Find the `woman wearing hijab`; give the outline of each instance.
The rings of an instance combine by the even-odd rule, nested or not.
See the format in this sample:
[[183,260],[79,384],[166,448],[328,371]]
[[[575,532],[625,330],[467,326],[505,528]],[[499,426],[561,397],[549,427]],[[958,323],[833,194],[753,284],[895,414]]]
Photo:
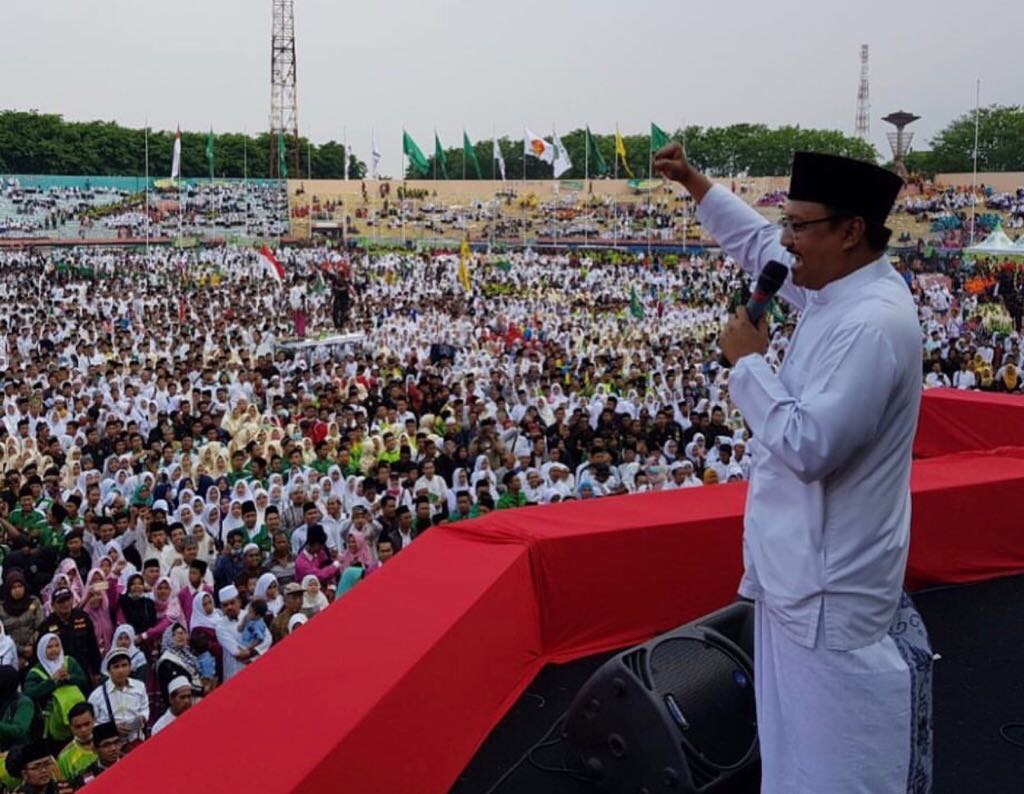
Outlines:
[[130,625],[137,635],[141,635],[156,625],[158,618],[156,606],[152,598],[145,593],[145,583],[141,574],[133,573],[126,580],[126,592],[121,595],[118,600],[118,622]]
[[22,666],[27,665],[32,656],[35,637],[35,629],[43,616],[43,608],[39,599],[29,593],[25,576],[19,569],[13,569],[6,575],[2,592],[0,596],[0,621],[4,626],[5,632],[14,642],[18,649]]
[[289,635],[297,628],[308,623],[308,616],[302,612],[298,612],[289,619],[287,627],[287,632]]
[[346,541],[346,550],[339,559],[342,571],[352,566],[361,566],[368,573],[372,572],[378,565],[370,550],[368,540],[364,534],[353,528],[349,531]]
[[306,617],[311,617],[327,608],[330,603],[322,591],[319,580],[315,574],[309,574],[302,579],[303,595],[303,605],[301,611]]
[[[140,649],[134,629],[129,624],[120,624],[114,631],[110,650],[119,649],[124,650],[129,654],[131,666],[131,677],[141,682],[146,683],[148,676],[148,663],[145,653]],[[107,657],[105,654],[100,670],[102,675],[107,675]]]
[[280,586],[278,580],[273,574],[268,572],[261,575],[257,581],[254,593],[254,599],[262,600],[266,602],[269,614],[272,618],[276,616],[284,606],[284,599],[280,592]]
[[161,693],[167,693],[169,684],[175,677],[184,676],[191,683],[194,695],[199,696],[205,694],[199,663],[189,644],[189,633],[183,624],[175,622],[164,630],[161,643],[161,653],[157,660],[155,668]]
[[153,589],[152,597],[156,611],[157,621],[151,628],[147,629],[142,639],[146,641],[151,637],[155,639],[162,636],[165,629],[173,623],[182,622],[183,618],[180,605],[175,595],[173,585],[169,577],[164,576],[159,578]]
[[[110,586],[107,577],[101,569],[93,568],[86,577],[86,591],[84,599],[80,605],[82,609],[91,619],[99,650],[101,655],[105,655],[111,647],[113,632],[113,625],[110,595]],[[116,600],[116,589],[114,595]]]
[[43,715],[43,739],[60,743],[71,736],[66,716],[72,705],[85,699],[84,693],[89,690],[89,680],[82,668],[73,657],[65,656],[59,636],[53,633],[42,634],[36,645],[37,662],[28,672],[23,687],[24,694],[34,702],[38,711]]

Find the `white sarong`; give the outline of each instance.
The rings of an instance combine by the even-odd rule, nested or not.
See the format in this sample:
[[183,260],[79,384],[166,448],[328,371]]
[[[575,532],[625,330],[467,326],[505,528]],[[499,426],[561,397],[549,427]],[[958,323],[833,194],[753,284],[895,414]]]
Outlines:
[[794,643],[772,618],[762,602],[756,602],[755,685],[762,765],[761,794],[928,794],[931,790],[932,711],[931,706],[932,656],[923,622],[905,594],[887,636],[874,644],[851,651],[826,650],[821,630],[813,650]]

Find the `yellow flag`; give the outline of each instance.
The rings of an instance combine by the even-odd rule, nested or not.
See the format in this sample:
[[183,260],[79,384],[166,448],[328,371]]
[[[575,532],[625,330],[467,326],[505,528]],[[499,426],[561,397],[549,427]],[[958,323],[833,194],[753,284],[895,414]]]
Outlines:
[[467,293],[471,291],[471,284],[468,266],[468,262],[471,255],[471,251],[467,240],[463,240],[460,250],[458,269],[458,279],[462,287]]
[[633,174],[629,169],[624,139],[616,128],[615,141],[615,150],[616,156],[621,158],[624,171],[631,178],[633,178]]

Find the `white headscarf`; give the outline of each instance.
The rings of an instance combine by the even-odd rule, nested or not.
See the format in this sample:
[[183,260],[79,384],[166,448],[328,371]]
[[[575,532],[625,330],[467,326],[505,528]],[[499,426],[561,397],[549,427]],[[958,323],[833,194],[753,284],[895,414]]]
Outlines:
[[213,596],[205,590],[195,594],[193,600],[192,611],[189,626],[190,632],[198,628],[208,628],[216,631],[218,624],[218,616],[216,610],[211,615],[207,615],[203,609],[202,604],[204,598],[209,597],[213,603]]
[[254,597],[267,601],[268,611],[272,616],[276,616],[280,612],[284,605],[284,600],[279,588],[278,594],[274,599],[268,600],[266,596],[268,590],[271,586],[279,583],[275,575],[269,572],[261,575],[258,580],[255,588]]
[[45,671],[52,678],[56,672],[64,666],[65,656],[62,644],[59,656],[56,660],[51,660],[46,657],[46,649],[51,640],[55,639],[60,643],[60,639],[58,635],[51,632],[43,635],[38,641],[36,647],[36,652],[39,664]]

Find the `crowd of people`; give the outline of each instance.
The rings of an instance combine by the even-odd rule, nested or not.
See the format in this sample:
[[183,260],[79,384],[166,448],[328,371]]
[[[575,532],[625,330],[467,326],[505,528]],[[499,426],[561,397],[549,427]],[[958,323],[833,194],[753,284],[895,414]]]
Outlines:
[[[617,251],[509,252],[484,256],[288,247],[274,253],[286,276],[280,284],[257,249],[228,245],[195,249],[0,251],[0,295],[11,309],[0,322],[0,471],[0,554],[0,752],[6,752],[2,781],[11,788],[57,774],[68,790],[82,785],[175,720],[183,711],[253,663],[435,526],[529,505],[722,484],[747,478],[746,424],[729,397],[729,369],[720,364],[717,336],[731,309],[746,300],[748,286],[733,262],[710,252],[686,258],[632,255]],[[901,268],[919,303],[925,359],[922,386],[1021,391],[1021,346],[1017,330],[992,331],[984,310],[1019,293],[1015,270],[978,294],[956,278],[935,278]],[[768,362],[780,367],[796,323],[784,306],[774,306]],[[299,353],[287,347],[299,335],[315,343]],[[357,334],[355,343],[337,344],[336,332]]]
[[180,185],[162,184],[150,190],[148,208],[141,179],[132,189],[85,186],[81,187],[37,187],[23,184],[16,178],[0,179],[0,238],[105,239],[116,237],[146,238],[192,236],[221,237],[236,236],[274,238],[286,235],[289,229],[287,195],[281,183],[230,181],[199,182]]

